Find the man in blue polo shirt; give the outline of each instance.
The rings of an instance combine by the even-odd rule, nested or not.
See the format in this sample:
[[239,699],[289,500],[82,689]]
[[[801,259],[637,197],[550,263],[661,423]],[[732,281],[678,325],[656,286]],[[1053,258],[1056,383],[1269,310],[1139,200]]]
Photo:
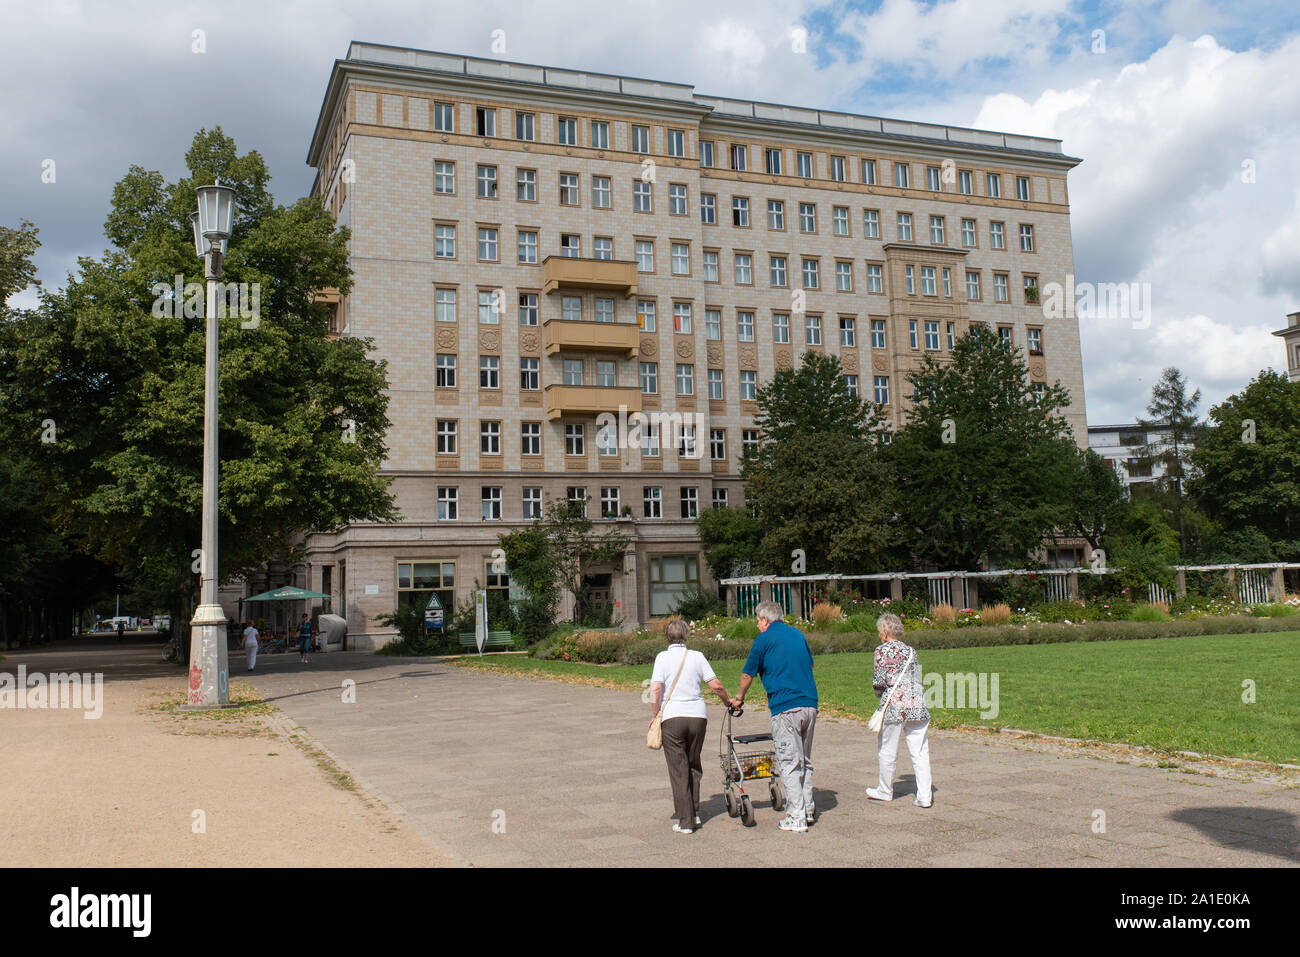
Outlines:
[[756,614],[759,631],[742,671],[736,705],[740,706],[755,675],[760,677],[767,694],[775,752],[786,797],[787,816],[778,824],[781,830],[805,832],[814,819],[811,752],[818,704],[818,695],[812,671],[813,661],[806,639],[801,632],[783,622],[783,610],[779,604],[769,601],[758,604]]

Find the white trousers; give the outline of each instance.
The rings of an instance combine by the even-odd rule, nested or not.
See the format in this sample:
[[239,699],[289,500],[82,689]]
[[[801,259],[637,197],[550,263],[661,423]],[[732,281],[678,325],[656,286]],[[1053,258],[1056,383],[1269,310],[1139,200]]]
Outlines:
[[905,737],[916,780],[916,800],[923,804],[932,803],[932,783],[928,744],[928,720],[882,724],[878,739],[879,791],[892,798],[895,771],[900,737]]
[[247,656],[248,669],[253,670],[255,666],[258,648],[258,643],[255,641],[248,641],[245,645]]

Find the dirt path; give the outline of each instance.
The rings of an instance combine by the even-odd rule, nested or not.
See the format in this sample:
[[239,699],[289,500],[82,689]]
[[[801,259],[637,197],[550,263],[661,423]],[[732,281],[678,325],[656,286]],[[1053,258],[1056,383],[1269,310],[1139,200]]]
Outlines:
[[[157,643],[120,645],[103,639],[53,649],[10,651],[0,665],[0,675],[24,665],[28,673],[103,672],[103,716],[87,721],[82,710],[0,708],[0,807],[0,866],[452,866],[457,862],[444,849],[411,827],[402,816],[350,777],[282,713],[266,705],[251,705],[217,717],[176,712],[184,686],[184,672],[160,663]],[[232,698],[256,698],[250,687],[238,681],[238,665]]]

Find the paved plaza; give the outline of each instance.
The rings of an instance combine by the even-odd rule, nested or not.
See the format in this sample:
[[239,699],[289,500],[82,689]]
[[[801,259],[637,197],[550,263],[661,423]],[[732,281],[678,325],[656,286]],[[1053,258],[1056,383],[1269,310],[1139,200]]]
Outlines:
[[[721,709],[712,707],[705,761],[703,828],[690,836],[672,833],[672,805],[663,756],[643,745],[649,710],[637,693],[480,672],[429,659],[400,659],[348,653],[314,656],[306,667],[289,655],[262,657],[253,685],[420,831],[448,848],[461,862],[473,865],[716,865],[727,862],[777,865],[1086,866],[1272,866],[1300,864],[1300,788],[1266,781],[1238,781],[1025,747],[996,736],[937,731],[930,746],[937,792],[933,809],[915,808],[909,759],[901,755],[894,803],[868,802],[862,789],[876,780],[874,739],[860,722],[822,717],[817,724],[814,755],[818,823],[805,834],[780,832],[764,786],[753,789],[758,825],[747,829],[726,814],[716,758]],[[766,711],[752,711],[737,723],[737,731],[766,729]],[[355,681],[355,704],[342,702],[344,680]],[[1105,833],[1093,833],[1099,810],[1105,814]]]

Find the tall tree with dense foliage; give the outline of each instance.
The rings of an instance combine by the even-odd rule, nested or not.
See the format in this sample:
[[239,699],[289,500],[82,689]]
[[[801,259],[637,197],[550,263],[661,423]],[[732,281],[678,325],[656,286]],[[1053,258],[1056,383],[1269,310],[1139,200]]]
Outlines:
[[696,523],[706,563],[715,579],[727,578],[740,571],[756,574],[773,570],[758,563],[762,546],[762,527],[747,505],[703,509]]
[[[57,526],[139,582],[172,594],[175,623],[187,622],[197,580],[194,564],[200,537],[204,340],[201,294],[187,310],[185,283],[203,283],[202,266],[194,251],[190,219],[197,186],[219,180],[235,189],[237,211],[223,281],[261,291],[255,315],[228,314],[220,320],[220,576],[224,581],[288,554],[297,533],[335,528],[348,521],[385,521],[396,515],[386,480],[376,474],[385,452],[387,386],[384,365],[367,357],[368,340],[331,337],[327,306],[315,299],[319,289],[350,289],[346,230],[338,230],[317,198],[277,206],[268,191],[269,172],[257,151],[241,154],[220,129],[197,133],[185,159],[190,174],[170,184],[160,174],[134,165],[115,188],[105,230],[113,246],[101,259],[82,258],[64,290],[44,295],[39,309],[5,325],[0,357],[4,441],[29,450],[43,478],[42,502]],[[180,276],[180,302],[170,294]]]
[[883,426],[876,405],[848,393],[838,358],[809,351],[797,369],[780,371],[757,393],[761,446],[745,456],[742,467],[748,505],[756,509],[762,543],[756,561],[771,569],[862,573],[883,570],[896,560],[899,537],[895,488],[890,468],[878,449]]
[[1221,548],[1231,554],[1265,555],[1269,551],[1245,530],[1252,529],[1266,537],[1276,555],[1293,561],[1300,557],[1300,382],[1291,382],[1285,374],[1265,369],[1242,391],[1229,396],[1209,411],[1211,427],[1201,431],[1191,458],[1196,473],[1188,489],[1203,510],[1212,515],[1227,532]]
[[1172,495],[1179,536],[1180,552],[1185,552],[1188,544],[1184,511],[1184,491],[1191,463],[1191,453],[1202,425],[1195,412],[1202,396],[1199,388],[1188,396],[1188,382],[1177,367],[1166,367],[1152,389],[1151,400],[1147,408],[1150,418],[1138,418],[1138,424],[1160,436],[1156,441],[1149,442],[1141,448],[1136,462],[1148,466],[1163,465],[1164,473],[1155,483],[1158,489]]
[[897,472],[908,542],[916,559],[946,568],[976,570],[985,562],[1019,564],[1067,519],[1062,510],[1068,497],[1077,450],[1063,413],[1070,403],[1069,393],[1057,382],[1035,393],[1021,352],[1001,343],[997,335],[980,324],[958,340],[948,361],[927,357],[907,378],[914,390],[914,404],[905,425],[888,450]]
[[1064,534],[1083,538],[1094,550],[1102,549],[1104,540],[1120,526],[1127,514],[1130,506],[1122,484],[1113,467],[1093,449],[1076,449],[1073,467],[1068,473],[1070,483],[1063,504],[1064,522],[1059,530]]

